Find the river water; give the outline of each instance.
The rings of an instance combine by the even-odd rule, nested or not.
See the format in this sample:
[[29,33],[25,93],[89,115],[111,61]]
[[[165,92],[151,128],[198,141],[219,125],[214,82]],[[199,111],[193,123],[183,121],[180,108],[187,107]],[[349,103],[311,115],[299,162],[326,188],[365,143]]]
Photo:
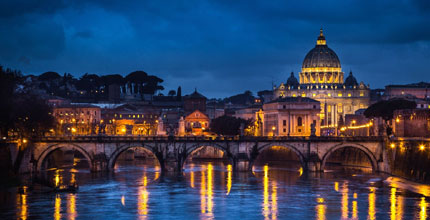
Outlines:
[[[114,173],[106,174],[92,174],[84,169],[53,169],[35,180],[24,182],[25,187],[0,189],[0,219],[189,219],[357,219],[427,219],[430,201],[423,196],[400,188],[395,183],[387,184],[383,182],[383,177],[376,174],[348,171],[340,171],[325,173],[303,173],[301,169],[295,170],[266,166],[254,167],[252,173],[233,173],[230,165],[219,162],[202,162],[198,163],[188,162],[185,167],[183,174],[178,176],[166,176],[161,174],[159,167],[146,164],[117,166]],[[79,186],[77,193],[55,192],[45,185],[67,185],[76,182]]]

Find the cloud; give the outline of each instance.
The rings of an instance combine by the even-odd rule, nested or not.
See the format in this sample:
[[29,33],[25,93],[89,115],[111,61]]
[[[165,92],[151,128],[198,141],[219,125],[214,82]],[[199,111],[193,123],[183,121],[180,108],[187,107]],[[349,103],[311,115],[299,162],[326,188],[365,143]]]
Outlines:
[[[314,47],[319,28],[323,25],[329,46],[338,54],[344,68],[352,68],[358,79],[379,87],[384,85],[383,77],[413,81],[430,80],[423,77],[421,69],[425,70],[429,55],[430,29],[430,3],[426,0],[398,1],[385,0],[381,1],[283,1],[279,0],[267,1],[244,0],[232,1],[191,0],[185,1],[161,1],[67,0],[0,2],[0,24],[4,27],[0,32],[0,63],[30,73],[40,73],[49,70],[72,73],[78,76],[87,72],[103,74],[112,73],[127,74],[133,70],[140,69],[165,79],[166,90],[182,85],[193,88],[193,83],[213,97],[250,90],[270,89],[272,80],[277,84],[285,81],[291,71],[299,72],[303,60],[307,52]],[[411,79],[404,79],[403,74],[409,70]],[[401,63],[401,67],[392,64]]]

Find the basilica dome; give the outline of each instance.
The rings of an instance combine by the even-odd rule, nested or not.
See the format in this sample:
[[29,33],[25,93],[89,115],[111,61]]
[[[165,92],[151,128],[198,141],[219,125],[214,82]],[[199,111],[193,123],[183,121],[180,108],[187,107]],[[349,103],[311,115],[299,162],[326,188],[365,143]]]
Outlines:
[[[335,52],[329,48],[328,47],[326,43],[325,37],[323,34],[323,32],[321,28],[320,33],[320,34],[317,41],[317,45],[311,50],[308,52],[303,62],[302,68],[305,69],[303,72],[307,72],[305,68],[315,68],[319,67],[328,68],[340,68],[341,66],[339,59]],[[311,72],[318,72],[320,71],[315,70]]]

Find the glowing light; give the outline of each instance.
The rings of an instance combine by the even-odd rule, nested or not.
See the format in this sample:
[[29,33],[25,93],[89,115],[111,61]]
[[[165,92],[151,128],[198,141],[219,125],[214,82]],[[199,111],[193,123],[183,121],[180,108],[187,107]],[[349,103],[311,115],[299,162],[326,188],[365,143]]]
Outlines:
[[395,220],[396,218],[396,188],[392,187],[394,188],[391,188],[390,203],[390,218],[391,220]]
[[146,187],[148,182],[147,178],[146,173],[144,173],[143,180],[143,186],[139,187],[138,196],[138,209],[139,219],[146,219],[148,214],[148,208],[149,192],[148,192]]
[[272,128],[273,131],[277,129],[276,128],[274,125]]
[[423,144],[419,146],[419,148],[422,152],[425,148],[425,147]]
[[390,146],[391,148],[395,148],[395,144],[393,142]]
[[400,121],[400,119],[398,118],[396,118],[396,123],[399,123]]
[[61,198],[59,194],[56,194],[55,200],[55,204],[54,219],[56,220],[60,220],[61,218]]
[[27,143],[27,139],[23,139],[22,141],[24,144]]
[[272,187],[271,204],[271,214],[272,220],[277,219],[277,208],[278,210],[277,203],[277,188],[276,181],[272,181]]
[[335,192],[336,190],[338,193],[339,189],[339,182],[335,182],[334,185]]
[[352,201],[352,218],[354,219],[358,219],[358,212],[357,205],[357,201]]
[[375,201],[376,203],[375,187],[370,187],[370,192],[368,196],[368,205],[369,203],[368,212],[368,219],[371,220],[375,220],[376,218]]
[[316,217],[317,220],[325,220],[326,218],[325,214],[326,210],[326,205],[322,204],[317,204],[316,208],[316,212],[317,216]]
[[71,130],[73,133],[76,132],[76,128],[72,127]]
[[427,204],[425,198],[426,197],[421,197],[420,208],[420,220],[424,220],[427,219],[427,210],[426,212]]
[[75,220],[77,215],[76,208],[76,195],[72,193],[70,193],[69,195],[68,193],[67,209],[68,215],[68,219],[71,220]]
[[227,195],[229,195],[231,189],[232,183],[232,167],[229,163],[229,165],[227,165]]
[[126,196],[122,195],[121,199],[121,203],[124,207],[125,205],[125,197]]
[[206,182],[205,171],[202,170],[201,173],[201,186],[200,191],[201,207],[201,213],[206,213]]
[[27,191],[25,186],[23,194],[17,194],[17,207],[19,207],[19,219],[26,220],[28,217],[28,212],[27,195]]
[[304,172],[303,167],[300,167],[299,170],[299,176],[302,176],[303,174],[303,170]]
[[212,164],[209,164],[208,167],[208,182],[207,187],[208,187],[207,191],[208,195],[208,212],[211,213],[212,213],[213,209],[213,168]]
[[268,170],[268,165],[265,165],[264,168],[263,188],[263,215],[265,219],[269,219],[269,187]]
[[317,197],[317,202],[320,203],[324,203],[324,198],[320,197],[318,199]]
[[348,217],[348,184],[349,183],[345,182],[342,187],[342,198],[341,203],[342,217],[343,219],[347,219]]

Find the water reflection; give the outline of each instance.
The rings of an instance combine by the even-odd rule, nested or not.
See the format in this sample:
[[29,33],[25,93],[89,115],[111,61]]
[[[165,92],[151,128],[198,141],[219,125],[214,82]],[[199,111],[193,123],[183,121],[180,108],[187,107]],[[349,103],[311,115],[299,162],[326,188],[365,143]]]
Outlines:
[[265,164],[264,168],[263,185],[263,215],[265,219],[273,219],[277,219],[277,208],[278,210],[277,203],[277,190],[276,181],[273,180],[271,186],[271,198],[269,198],[270,194],[269,193],[269,189],[270,185],[269,180],[269,166]]
[[371,187],[369,188],[368,201],[368,219],[371,220],[375,220],[376,218],[376,207],[375,209],[376,203],[376,197],[375,193],[376,189],[375,187]]
[[[231,165],[214,162],[208,163],[188,163],[183,177],[161,175],[159,167],[146,165],[140,166],[118,166],[114,174],[96,175],[80,170],[52,170],[46,179],[50,181],[49,187],[39,185],[21,188],[15,193],[0,193],[3,202],[0,206],[0,219],[104,219],[114,218],[121,219],[227,219],[241,219],[244,215],[248,219],[368,219],[428,219],[428,204],[426,198],[413,193],[409,193],[395,184],[389,186],[375,180],[375,175],[366,174],[362,175],[331,173],[318,174],[312,173],[301,176],[297,169],[287,169],[269,166],[255,167],[253,173],[235,173]],[[74,182],[80,185],[78,193],[60,192],[53,192],[53,186],[69,185]],[[10,202],[8,207],[4,201]]]
[[73,193],[69,193],[67,199],[67,207],[68,219],[71,220],[75,220],[77,216],[76,207],[76,195]]
[[139,187],[138,192],[138,211],[139,219],[146,219],[148,214],[148,207],[149,193],[147,190],[148,179],[147,178],[146,173],[144,173],[142,183],[143,185]]
[[325,215],[326,209],[326,205],[324,203],[324,199],[322,198],[317,198],[318,205],[317,203],[316,208],[316,219],[319,220],[325,220],[326,218],[326,213]]
[[23,189],[22,193],[18,193],[17,196],[17,202],[18,212],[17,216],[19,216],[19,219],[26,220],[28,217],[28,212],[27,195],[27,187],[23,187]]

